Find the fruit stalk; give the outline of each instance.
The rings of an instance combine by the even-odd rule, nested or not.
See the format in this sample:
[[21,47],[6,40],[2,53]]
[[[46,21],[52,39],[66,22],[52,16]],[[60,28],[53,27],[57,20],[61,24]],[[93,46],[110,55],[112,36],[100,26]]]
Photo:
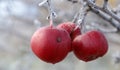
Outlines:
[[88,6],[87,8],[87,3],[85,1],[81,1],[82,6],[75,17],[73,21],[73,22],[78,23],[78,24],[75,29],[79,28],[77,27],[81,28],[81,32],[84,33],[86,31],[85,28],[85,24],[86,26],[85,22],[85,18],[89,10]]

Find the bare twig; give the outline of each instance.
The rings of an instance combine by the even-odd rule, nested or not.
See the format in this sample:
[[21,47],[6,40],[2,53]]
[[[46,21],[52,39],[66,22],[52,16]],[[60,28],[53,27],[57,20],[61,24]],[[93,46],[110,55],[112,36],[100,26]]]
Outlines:
[[120,23],[120,18],[110,10],[107,8],[108,9],[104,8],[106,9],[100,7],[96,5],[92,2],[89,0],[85,0],[90,7],[93,7],[107,14],[113,18]]
[[73,22],[78,24],[76,28],[75,29],[78,27],[81,28],[81,32],[84,33],[86,31],[86,27],[85,24],[86,26],[85,22],[85,18],[89,10],[89,7],[88,7],[86,2],[83,0],[81,0],[80,3],[81,3],[81,7],[79,11],[75,16]]
[[[71,2],[74,3],[80,3],[81,1],[82,6],[86,6],[85,5],[91,9],[89,10],[91,11],[99,16],[110,23],[111,23],[112,26],[116,27],[117,30],[120,31],[120,17],[119,17],[113,12],[111,8],[109,8],[108,3],[109,0],[104,0],[104,2],[103,7],[97,6],[96,4],[96,0],[66,0]],[[74,18],[73,22],[78,23],[76,21],[80,21],[78,22],[79,24],[77,25],[81,26],[79,25],[83,26],[81,25],[83,24],[88,11],[85,10],[85,7],[81,7],[84,9],[82,9],[83,11],[82,12],[78,12],[76,16]],[[48,6],[50,12],[50,16],[49,16],[51,20],[52,16],[54,16],[54,11],[52,10],[51,3],[50,5],[51,0],[44,0],[48,2],[48,4],[49,8]],[[84,5],[85,2],[87,4]]]
[[66,0],[69,1],[73,3],[78,3],[78,0]]
[[120,29],[120,24],[116,22],[115,21],[112,17],[98,10],[94,8],[90,8],[92,12],[93,12],[104,19],[105,20],[111,23],[111,25],[112,25],[118,29],[119,31]]
[[108,0],[104,0],[103,8],[105,8],[103,9],[107,8],[108,2]]
[[39,3],[39,7],[40,6],[44,5],[47,1],[47,0],[42,1],[44,2]]
[[55,12],[54,13],[52,5],[51,0],[44,0],[43,2],[39,3],[39,6],[41,6],[45,4],[46,2],[48,5],[49,16],[46,18],[49,19],[50,23],[50,26],[54,25],[53,24],[53,17],[56,17],[57,16]]

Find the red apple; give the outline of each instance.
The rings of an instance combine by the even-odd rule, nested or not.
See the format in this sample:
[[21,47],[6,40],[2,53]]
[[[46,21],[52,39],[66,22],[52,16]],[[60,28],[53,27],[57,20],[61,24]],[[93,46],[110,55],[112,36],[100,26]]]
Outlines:
[[79,35],[81,35],[81,32],[79,27],[77,25],[71,33],[70,36],[72,40],[75,40],[73,39]]
[[31,46],[32,50],[35,54],[37,56],[42,60],[49,63],[53,63],[54,64],[63,60],[67,55],[71,47],[71,39],[67,31],[61,28],[57,29],[59,28],[49,27],[43,27],[39,29],[33,34],[33,35],[31,39]]
[[70,35],[76,26],[74,23],[70,22],[63,22],[65,23],[61,23],[56,27],[58,28],[62,28],[66,30]]
[[87,33],[80,35],[75,38],[72,43],[74,53],[78,59],[82,60],[87,62],[88,61],[94,60],[98,58],[98,57],[102,57],[104,54],[105,56],[105,54],[108,50],[108,45],[107,41],[105,37],[101,32],[94,30],[90,31],[87,32]]
[[[58,28],[62,28],[66,30],[69,34],[72,40],[76,37],[81,34],[80,28],[74,23],[70,22],[63,22],[65,23],[61,23],[56,27]],[[72,46],[70,51],[71,53],[72,50]]]
[[66,30],[70,35],[72,40],[77,36],[81,34],[80,28],[78,27],[77,26],[75,23],[69,22],[63,22],[65,23],[61,23],[56,27],[58,28],[62,28]]

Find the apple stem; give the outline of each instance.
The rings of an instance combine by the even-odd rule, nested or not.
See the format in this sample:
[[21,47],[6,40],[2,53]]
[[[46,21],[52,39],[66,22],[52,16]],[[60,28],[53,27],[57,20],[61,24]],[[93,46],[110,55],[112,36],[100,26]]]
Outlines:
[[50,25],[51,28],[53,25],[53,16],[52,11],[53,13],[51,5],[51,0],[47,0],[48,8],[50,15],[48,17]]
[[50,26],[51,28],[53,25],[53,17],[56,18],[57,16],[55,12],[54,13],[52,5],[51,0],[44,0],[43,2],[39,3],[39,6],[41,6],[45,4],[46,2],[48,6],[49,16],[46,18],[49,20]]
[[53,26],[53,22],[54,21],[50,20],[50,25],[51,29]]
[[48,8],[50,15],[48,17],[50,24],[51,28],[53,25],[53,17],[56,17],[57,16],[55,12],[54,13],[52,5],[51,0],[47,0]]
[[85,31],[85,27],[86,29],[85,24],[86,26],[85,22],[85,18],[89,10],[88,6],[87,8],[87,3],[85,1],[81,0],[80,3],[82,6],[79,11],[75,16],[73,20],[73,22],[78,24],[76,28],[75,29],[79,27],[80,29],[81,27],[81,32],[84,33]]

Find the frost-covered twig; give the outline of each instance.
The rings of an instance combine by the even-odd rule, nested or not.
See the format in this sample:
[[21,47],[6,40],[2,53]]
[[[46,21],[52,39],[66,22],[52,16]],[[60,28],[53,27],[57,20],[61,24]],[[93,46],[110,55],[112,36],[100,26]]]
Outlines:
[[[99,16],[110,23],[112,25],[117,28],[118,31],[120,31],[120,17],[117,16],[108,5],[108,1],[110,0],[104,0],[104,2],[103,7],[97,6],[96,4],[96,0],[78,0],[81,1],[85,1],[86,2],[88,7],[90,7],[90,11],[91,11]],[[73,1],[71,0],[70,0],[71,2]]]
[[104,13],[95,9],[96,8],[90,8],[92,12],[93,12],[97,15],[101,17],[103,19],[109,22],[110,23],[112,23],[110,24],[117,28],[118,32],[120,29],[120,24],[114,20],[111,16],[107,15]]
[[50,26],[54,25],[53,24],[53,17],[56,17],[57,16],[55,12],[54,13],[52,5],[51,0],[44,0],[43,2],[39,3],[39,6],[41,6],[45,4],[46,2],[48,6],[49,16],[46,18],[50,20]]
[[83,0],[81,0],[80,3],[81,4],[82,4],[79,11],[78,12],[75,16],[73,20],[73,22],[78,24],[79,25],[75,28],[80,27],[81,28],[81,32],[84,33],[86,31],[86,27],[85,24],[86,26],[85,22],[85,18],[89,10],[89,9],[86,2]]
[[120,18],[115,14],[107,7],[108,8],[102,8],[96,5],[92,2],[89,0],[85,0],[90,7],[92,7],[96,8],[96,9],[101,11],[107,14],[113,18],[120,23]]
[[107,8],[108,2],[108,0],[104,0],[103,8],[105,8],[103,9]]

